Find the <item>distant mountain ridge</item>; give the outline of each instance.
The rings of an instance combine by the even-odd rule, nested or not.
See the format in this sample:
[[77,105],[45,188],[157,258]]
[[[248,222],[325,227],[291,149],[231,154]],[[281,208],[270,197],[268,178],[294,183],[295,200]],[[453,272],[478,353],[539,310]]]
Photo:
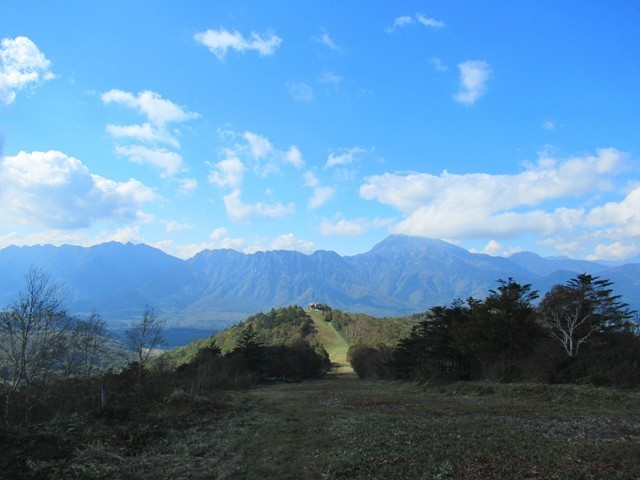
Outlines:
[[259,311],[292,304],[305,305],[313,300],[346,311],[360,312],[378,316],[396,316],[425,311],[432,306],[449,304],[456,298],[483,298],[499,279],[513,278],[519,283],[530,283],[542,293],[582,272],[613,280],[615,292],[635,309],[640,309],[640,263],[619,265],[561,258],[544,258],[529,252],[518,253],[506,258],[473,253],[444,241],[392,234],[367,252],[352,256],[341,256],[334,252],[320,250],[308,255],[293,251],[271,251],[246,254],[227,249],[205,250],[186,260],[178,259],[150,246],[111,242],[91,247],[61,246],[8,247],[0,251],[0,307],[7,305],[23,286],[24,275],[31,265],[39,266],[66,290],[66,305],[76,313],[98,311],[111,325],[121,325],[140,315],[146,303],[151,305],[173,325],[223,328]]

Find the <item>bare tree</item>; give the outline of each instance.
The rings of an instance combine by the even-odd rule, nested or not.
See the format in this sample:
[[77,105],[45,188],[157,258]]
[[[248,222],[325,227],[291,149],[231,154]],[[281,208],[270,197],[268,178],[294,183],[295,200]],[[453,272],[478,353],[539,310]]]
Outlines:
[[31,267],[25,277],[26,283],[25,289],[19,293],[18,298],[13,304],[0,314],[0,359],[4,376],[8,386],[5,399],[5,421],[8,421],[11,397],[22,387],[25,391],[25,409],[28,414],[29,389],[36,380],[44,382],[48,373],[52,372],[57,366],[63,350],[65,335],[69,325],[69,319],[63,306],[63,293],[40,268]]
[[100,314],[93,312],[84,319],[76,320],[74,324],[70,329],[67,336],[65,356],[65,370],[68,377],[74,375],[85,379],[89,378],[98,368],[101,358],[105,354],[107,343],[109,339],[105,321],[102,318]]
[[577,356],[581,345],[595,334],[626,330],[633,328],[630,320],[633,315],[627,304],[620,302],[620,295],[612,295],[611,281],[601,279],[588,274],[581,274],[564,285],[556,285],[544,297],[539,307],[539,322],[549,335],[563,346],[566,354],[571,357]]
[[147,305],[144,310],[143,317],[138,321],[134,321],[129,329],[125,330],[124,334],[127,345],[137,354],[138,366],[138,376],[140,377],[143,369],[152,355],[154,350],[161,346],[164,342],[162,333],[165,325],[165,321],[157,317],[153,308]]

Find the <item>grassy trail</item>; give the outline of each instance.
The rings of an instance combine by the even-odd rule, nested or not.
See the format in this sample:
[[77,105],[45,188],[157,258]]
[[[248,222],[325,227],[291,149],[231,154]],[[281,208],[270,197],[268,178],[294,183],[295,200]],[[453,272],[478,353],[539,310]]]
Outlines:
[[331,323],[324,320],[324,312],[312,310],[309,310],[308,313],[313,321],[317,331],[315,336],[324,347],[327,352],[334,367],[333,372],[339,374],[353,374],[353,370],[347,360],[347,354],[349,346],[345,339],[335,329]]

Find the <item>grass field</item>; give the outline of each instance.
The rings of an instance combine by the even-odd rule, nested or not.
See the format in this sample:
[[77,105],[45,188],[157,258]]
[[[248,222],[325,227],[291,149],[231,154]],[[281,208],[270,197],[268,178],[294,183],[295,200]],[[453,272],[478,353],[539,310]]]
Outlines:
[[5,454],[28,456],[26,461],[34,472],[48,472],[32,478],[213,479],[619,479],[640,479],[640,394],[576,386],[512,385],[465,383],[428,387],[405,383],[359,380],[355,375],[341,373],[316,381],[267,385],[242,391],[220,392],[195,397],[177,393],[149,410],[132,412],[127,421],[68,419],[40,427],[28,437],[11,437],[11,432],[4,432]]
[[375,480],[446,479],[525,479],[564,480],[583,479],[624,480],[640,479],[640,392],[569,385],[508,384],[469,382],[426,386],[409,383],[359,380],[346,362],[348,345],[331,324],[324,321],[321,312],[311,312],[318,340],[324,345],[336,367],[325,379],[295,383],[266,384],[244,390],[212,391],[203,395],[193,395],[177,390],[160,402],[113,415],[74,416],[23,429],[0,428],[0,478],[139,479],[367,479]]
[[349,346],[345,339],[335,329],[331,323],[324,321],[324,312],[309,310],[308,313],[312,320],[317,330],[315,334],[316,339],[324,346],[334,367],[335,373],[349,373],[354,371],[347,360],[347,354]]

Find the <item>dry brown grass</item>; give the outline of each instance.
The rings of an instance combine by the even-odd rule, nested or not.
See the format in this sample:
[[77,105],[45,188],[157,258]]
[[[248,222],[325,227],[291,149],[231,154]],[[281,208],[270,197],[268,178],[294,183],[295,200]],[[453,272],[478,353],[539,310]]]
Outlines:
[[[222,479],[347,479],[640,479],[640,395],[636,392],[566,386],[465,383],[431,386],[404,383],[358,380],[352,373],[296,384],[279,384],[201,397],[180,394],[146,412],[132,412],[126,420],[103,418],[87,420],[77,418],[46,427],[40,432],[42,443],[61,441],[66,447],[57,456],[38,456],[45,444],[23,443],[33,449],[11,452],[25,456],[23,467],[37,478]],[[15,432],[14,445],[26,438]]]

